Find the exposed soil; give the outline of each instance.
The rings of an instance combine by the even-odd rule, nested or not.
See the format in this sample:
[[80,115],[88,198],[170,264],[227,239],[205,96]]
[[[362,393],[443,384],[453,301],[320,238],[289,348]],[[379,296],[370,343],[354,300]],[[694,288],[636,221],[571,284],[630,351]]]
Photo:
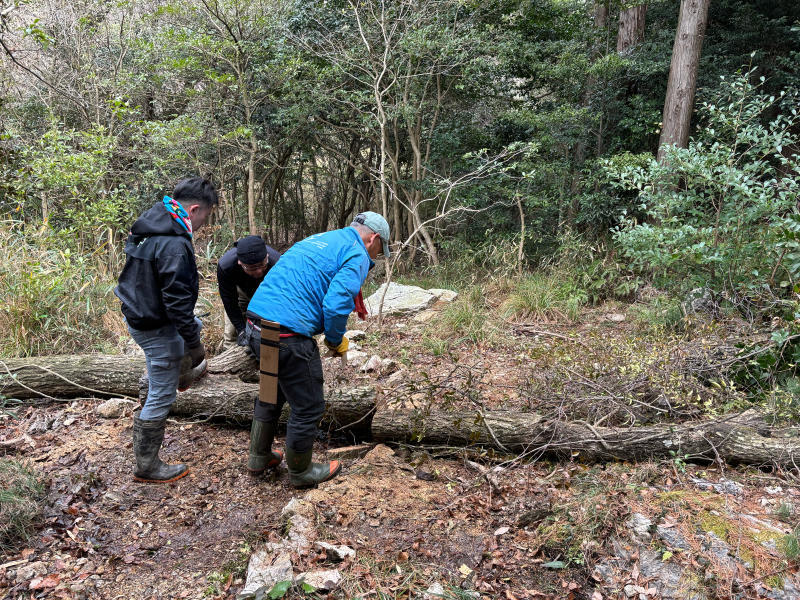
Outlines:
[[[254,549],[283,535],[280,511],[292,497],[304,496],[315,504],[319,539],[352,547],[357,556],[336,565],[345,577],[341,587],[328,597],[418,598],[433,582],[443,583],[446,598],[466,598],[469,589],[486,598],[625,598],[624,585],[639,586],[645,599],[662,597],[652,578],[639,569],[639,550],[663,552],[664,563],[677,565],[691,576],[695,590],[707,598],[756,597],[792,584],[797,566],[784,543],[796,523],[800,489],[780,473],[690,464],[690,457],[643,465],[533,462],[489,454],[480,449],[379,447],[365,459],[347,459],[341,476],[307,493],[290,489],[283,469],[256,480],[244,472],[249,432],[217,423],[180,421],[169,425],[162,458],[191,464],[191,475],[166,486],[132,482],[131,416],[103,420],[94,412],[99,400],[86,400],[18,408],[0,419],[0,441],[27,435],[23,444],[5,448],[6,456],[26,462],[42,473],[48,489],[40,530],[26,545],[0,556],[0,598],[233,598],[243,585],[248,558]],[[384,394],[440,405],[536,410],[611,423],[692,418],[702,409],[736,399],[730,392],[703,385],[687,371],[685,358],[712,351],[721,333],[713,327],[682,338],[634,340],[631,318],[619,323],[603,316],[623,309],[616,306],[589,311],[580,324],[548,323],[506,324],[490,338],[474,342],[447,336],[435,325],[390,319],[381,330],[368,321],[367,339],[358,344],[363,351],[394,359],[396,364],[366,374],[326,358],[326,379],[329,385],[357,385],[362,379],[380,386]],[[687,549],[674,548],[658,537],[633,543],[626,521],[636,512],[679,532],[687,541]],[[709,527],[750,565],[725,571],[698,539]],[[318,549],[293,558],[295,572],[330,564],[331,557]],[[695,480],[717,483],[726,479],[740,483],[734,496],[699,487]],[[355,441],[333,431],[316,452]],[[445,350],[429,342],[438,332],[447,342]]]

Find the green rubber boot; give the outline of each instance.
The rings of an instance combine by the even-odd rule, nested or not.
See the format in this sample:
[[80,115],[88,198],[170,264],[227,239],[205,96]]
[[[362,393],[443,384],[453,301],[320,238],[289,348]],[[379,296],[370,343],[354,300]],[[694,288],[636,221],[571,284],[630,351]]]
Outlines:
[[288,447],[286,449],[286,460],[289,472],[289,479],[291,487],[300,488],[304,488],[313,487],[320,483],[334,478],[341,471],[341,464],[337,461],[332,461],[328,463],[315,463],[311,461],[312,455],[312,449],[305,452],[297,452]]
[[134,470],[134,480],[139,482],[166,483],[179,479],[188,473],[188,467],[184,464],[167,464],[162,462],[159,457],[159,452],[163,441],[166,422],[166,418],[158,420],[144,420],[140,419],[137,412],[134,417],[133,438],[133,445],[136,462],[136,466]]
[[250,442],[247,469],[250,474],[255,476],[259,475],[269,468],[275,468],[280,464],[283,458],[282,453],[270,450],[274,439],[275,431],[275,423],[267,423],[253,419],[251,427]]

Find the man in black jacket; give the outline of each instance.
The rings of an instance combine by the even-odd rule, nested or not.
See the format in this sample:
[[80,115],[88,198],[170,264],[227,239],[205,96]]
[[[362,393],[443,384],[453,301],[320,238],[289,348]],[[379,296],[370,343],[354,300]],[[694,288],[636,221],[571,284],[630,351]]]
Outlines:
[[280,258],[280,253],[266,244],[260,236],[251,235],[242,238],[218,260],[217,274],[219,293],[225,310],[225,325],[223,343],[223,348],[227,350],[237,344],[247,346],[247,340],[243,338],[246,324],[245,314],[250,300],[266,274]]
[[192,242],[193,233],[205,224],[211,210],[218,200],[217,192],[211,182],[199,177],[179,181],[171,196],[167,196],[140,216],[131,229],[125,248],[127,257],[115,293],[120,300],[130,334],[144,351],[149,381],[149,392],[143,408],[134,415],[134,451],[136,459],[135,481],[160,482],[175,481],[189,471],[185,464],[168,465],[162,462],[158,456],[170,407],[175,400],[184,354],[193,369],[205,360],[205,351],[200,338],[201,323],[194,316],[194,309],[198,296],[198,276]]

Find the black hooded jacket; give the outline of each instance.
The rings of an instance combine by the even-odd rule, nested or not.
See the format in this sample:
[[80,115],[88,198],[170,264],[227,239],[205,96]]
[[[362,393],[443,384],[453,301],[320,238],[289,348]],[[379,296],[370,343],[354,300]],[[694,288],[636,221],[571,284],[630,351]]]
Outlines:
[[190,235],[170,215],[163,204],[159,202],[140,216],[134,224],[128,237],[125,248],[127,259],[114,292],[122,304],[122,311],[129,325],[135,329],[151,330],[172,322],[188,347],[200,346],[199,326],[194,322],[194,308],[198,297],[199,285],[196,263]]

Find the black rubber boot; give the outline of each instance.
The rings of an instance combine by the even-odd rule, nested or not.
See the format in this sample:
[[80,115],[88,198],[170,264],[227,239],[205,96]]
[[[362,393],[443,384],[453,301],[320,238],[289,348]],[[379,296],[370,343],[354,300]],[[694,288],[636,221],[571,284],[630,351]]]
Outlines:
[[312,451],[300,452],[296,452],[287,446],[286,451],[286,460],[289,472],[289,477],[290,485],[296,488],[304,488],[313,487],[320,483],[334,478],[341,471],[341,464],[337,461],[332,461],[328,463],[315,463],[311,461],[312,455]]
[[170,465],[162,462],[158,456],[163,440],[166,423],[166,418],[159,420],[141,420],[137,412],[134,417],[133,438],[133,445],[136,462],[136,466],[134,470],[134,480],[141,482],[166,483],[179,479],[188,473],[188,467],[184,464]]
[[283,456],[280,452],[271,450],[276,428],[275,423],[269,423],[260,421],[253,419],[251,427],[249,453],[247,467],[248,472],[252,475],[258,475],[262,473],[267,469],[271,469],[276,467],[281,463]]

